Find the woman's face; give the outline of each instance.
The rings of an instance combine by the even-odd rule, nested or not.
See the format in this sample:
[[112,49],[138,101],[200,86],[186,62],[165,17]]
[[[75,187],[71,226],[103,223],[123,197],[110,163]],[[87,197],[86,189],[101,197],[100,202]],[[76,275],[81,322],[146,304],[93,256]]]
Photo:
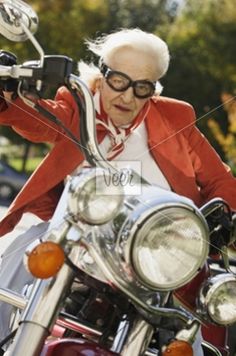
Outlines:
[[[150,98],[141,99],[134,96],[133,87],[130,87],[124,91],[120,92],[114,91],[107,83],[105,77],[101,78],[100,87],[101,97],[104,110],[112,121],[114,125],[118,127],[124,125],[130,124]],[[155,74],[155,59],[148,53],[128,48],[121,48],[114,52],[105,63],[112,70],[121,72],[129,76],[133,81],[140,80],[147,80],[153,82],[157,80],[157,74]]]

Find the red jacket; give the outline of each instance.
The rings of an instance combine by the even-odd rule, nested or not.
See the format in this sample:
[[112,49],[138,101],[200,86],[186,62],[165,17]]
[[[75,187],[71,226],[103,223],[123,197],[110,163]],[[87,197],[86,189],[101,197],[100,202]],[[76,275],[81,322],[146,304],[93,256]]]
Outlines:
[[[163,97],[151,98],[151,108],[145,120],[148,134],[148,144],[152,155],[168,181],[173,191],[190,198],[199,206],[214,197],[223,197],[236,211],[236,181],[208,142],[195,126],[195,115],[191,106],[185,102]],[[12,230],[19,220],[24,212],[34,213],[44,220],[49,219],[52,215],[59,199],[64,178],[74,170],[83,161],[83,155],[74,142],[65,135],[61,129],[27,106],[18,98],[8,106],[2,98],[0,102],[0,124],[10,126],[21,135],[32,142],[49,142],[55,145],[35,171],[9,208],[7,213],[0,223],[0,237]],[[72,96],[66,88],[62,87],[58,90],[55,100],[40,100],[40,104],[56,115],[74,134],[79,137],[79,118],[78,109]],[[99,142],[104,138],[105,132],[99,132],[98,137]]]

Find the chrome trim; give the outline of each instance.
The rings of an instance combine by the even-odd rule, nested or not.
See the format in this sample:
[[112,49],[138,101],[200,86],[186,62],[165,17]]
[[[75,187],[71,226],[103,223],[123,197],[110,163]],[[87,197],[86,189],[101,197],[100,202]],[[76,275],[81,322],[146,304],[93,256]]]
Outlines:
[[[195,269],[195,276],[198,271],[198,268],[202,266],[208,254],[209,246],[209,231],[208,226],[204,217],[189,199],[179,196],[174,193],[164,191],[154,187],[149,187],[146,192],[139,201],[136,201],[137,205],[133,205],[133,211],[129,212],[128,216],[118,234],[115,250],[116,255],[120,265],[120,270],[122,269],[125,275],[129,274],[129,284],[133,279],[134,283],[138,280],[140,284],[149,289],[156,290],[167,290],[174,289],[177,287],[169,288],[165,288],[160,286],[155,288],[153,285],[145,284],[145,283],[136,272],[132,255],[133,242],[136,238],[142,225],[149,219],[151,219],[153,215],[164,215],[168,216],[168,208],[176,208],[185,209],[193,213],[193,217],[199,220],[199,228],[201,228],[204,242],[202,257]],[[188,278],[187,280],[183,281],[181,285],[185,284],[194,277],[192,276]],[[147,199],[147,195],[148,189],[151,193],[152,197]],[[162,196],[160,195],[160,190],[162,194]]]
[[[44,52],[40,44],[39,43],[32,34],[31,32],[23,22],[21,21],[20,23],[22,28],[26,35],[33,45],[39,54],[40,56],[39,64],[39,68],[43,68],[44,62]],[[42,89],[43,81],[38,79],[36,82],[36,88],[39,92]],[[19,88],[21,87],[18,87],[18,94],[23,100],[24,102],[25,97],[23,94],[22,96]]]
[[[87,249],[91,256],[99,267],[101,271],[106,278],[112,286],[116,287],[128,297],[131,301],[133,303],[145,310],[145,311],[157,316],[160,316],[174,318],[178,318],[185,322],[189,321],[191,318],[189,314],[183,310],[180,310],[168,308],[161,308],[154,306],[150,305],[147,301],[141,299],[139,293],[135,293],[132,287],[128,289],[127,282],[123,279],[123,275],[117,273],[113,271],[110,264],[107,265],[107,262],[103,255],[101,255],[100,251],[98,252],[95,247],[87,242],[83,237],[81,240],[84,245]],[[142,290],[143,294],[146,291]]]
[[159,356],[159,351],[157,350],[153,351],[149,350],[147,350],[144,352],[144,356]]
[[227,273],[222,273],[222,274],[211,277],[206,280],[203,284],[199,292],[198,298],[197,300],[198,308],[198,312],[207,320],[216,324],[217,325],[228,325],[228,323],[224,322],[220,323],[213,318],[209,312],[208,305],[210,302],[213,295],[219,287],[220,287],[228,282],[235,282],[235,286],[236,284],[236,279],[235,275]]
[[56,321],[56,324],[67,329],[72,330],[76,332],[80,333],[84,335],[90,336],[99,337],[102,335],[102,332],[98,330],[87,325],[86,326],[86,322],[81,323],[78,321],[73,320],[68,317],[60,316],[59,317]]
[[[63,300],[66,292],[69,288],[74,278],[74,273],[69,266],[64,264],[61,269],[56,276],[56,277],[45,280],[37,280],[31,295],[29,301],[30,306],[26,308],[22,317],[22,321],[30,321],[36,323],[45,327],[46,328],[50,327],[51,323],[53,322],[55,310],[58,310],[61,300]],[[76,245],[69,255],[70,260],[73,262],[77,260],[77,250]],[[54,310],[49,306],[54,305]],[[40,313],[36,312],[40,309]]]
[[176,340],[180,340],[185,341],[191,344],[192,345],[195,340],[196,335],[199,330],[199,328],[200,326],[198,321],[193,321],[190,327],[181,329],[175,336]]
[[28,301],[26,298],[25,298],[20,294],[11,290],[3,288],[0,288],[0,301],[4,302],[21,309],[24,309]]
[[216,210],[220,207],[221,207],[223,202],[225,202],[220,198],[213,198],[208,202],[202,206],[201,206],[200,210],[202,214],[206,217],[213,213]]
[[210,351],[212,356],[214,355],[217,356],[222,356],[222,354],[216,347],[209,343],[205,341],[204,340],[201,344],[203,348],[203,352],[205,348],[206,349],[208,353]]
[[[25,26],[30,33],[35,33],[38,27],[38,17],[37,15],[31,6],[21,0],[17,0],[11,1],[1,0],[0,3],[1,7],[0,18],[0,33],[8,39],[14,41],[18,42],[27,40],[29,34],[25,30]],[[23,31],[20,31],[22,27]]]
[[116,335],[113,341],[112,348],[111,346],[111,351],[115,352],[119,354],[120,354],[121,351],[126,340],[127,336],[129,333],[130,326],[130,322],[127,320],[121,320],[121,321],[118,326],[116,333]]
[[92,160],[94,166],[98,166],[102,168],[109,169],[113,171],[117,171],[112,164],[105,159],[101,153],[98,146],[96,131],[95,115],[95,111],[93,99],[92,95],[89,89],[85,83],[81,79],[75,75],[71,74],[69,77],[69,82],[71,86],[81,92],[81,89],[85,100],[86,105],[85,106],[86,113],[85,114],[86,119],[84,123],[86,133],[85,135],[86,141],[83,148],[86,158],[88,158],[88,161]]
[[[58,273],[56,277],[45,280],[37,280],[25,310],[24,311],[22,316],[20,325],[13,342],[9,349],[9,355],[23,355],[31,356],[39,354],[46,338],[49,334],[50,330],[54,323],[57,312],[60,308],[61,301],[64,300],[66,291],[70,288],[74,278],[74,272],[65,264]],[[75,256],[76,254],[76,248],[75,247],[71,253]],[[74,261],[72,254],[70,257]],[[29,343],[26,341],[28,340],[32,341]]]
[[[97,192],[96,191],[96,181],[98,177],[103,177],[108,174],[110,175],[109,171],[102,168],[89,168],[83,170],[81,174],[72,178],[68,193],[68,210],[70,215],[71,213],[75,220],[80,220],[84,221],[89,224],[103,225],[109,221],[111,221],[118,212],[123,204],[124,198],[124,192],[121,186],[117,187],[117,191],[115,197],[119,197],[119,202],[117,198],[116,199],[117,206],[113,212],[113,217],[109,216],[109,220],[107,217],[106,221],[94,221],[89,217],[82,211],[79,206],[83,200],[83,197],[81,197],[81,192],[87,184],[90,181],[94,180],[95,186],[95,190],[93,194],[96,196]],[[105,177],[104,179],[104,188],[105,186]],[[97,196],[99,200],[99,193]],[[112,197],[109,198],[112,199]]]
[[[55,277],[44,280],[36,280],[28,302],[22,314],[21,321],[13,342],[7,351],[7,355],[15,356],[19,355],[32,356],[40,354],[40,352],[44,344],[45,340],[54,324],[62,302],[74,279],[74,273],[70,267],[64,264]],[[49,226],[46,235],[47,241],[52,241],[62,245],[67,244],[68,256],[74,264],[78,259],[77,246],[73,246],[72,251],[70,241],[67,241],[67,237],[70,233],[70,229],[73,229],[69,223],[65,221],[67,196],[69,183],[67,183]]]
[[[176,207],[185,208],[193,212],[201,221],[203,225],[207,232],[209,231],[206,221],[203,216],[192,202],[187,198],[178,195],[173,192],[167,191],[157,187],[147,187],[142,197],[140,197],[135,203],[131,203],[133,210],[126,220],[119,234],[117,244],[118,246],[120,240],[125,243],[127,243],[129,248],[133,241],[128,241],[128,235],[134,235],[138,229],[139,225],[143,223],[148,217],[156,212],[161,212],[171,207]],[[128,201],[129,204],[129,198]]]
[[40,355],[41,352],[44,345],[45,340],[49,334],[47,330],[39,325],[29,322],[31,323],[25,324],[20,324],[13,342],[8,349],[4,354],[4,356],[31,356]]
[[[121,270],[121,267],[118,260],[119,259],[118,252],[120,251],[115,250],[115,246],[114,242],[108,243],[101,233],[96,232],[96,228],[90,230],[90,235],[81,237],[81,245],[93,262],[90,266],[83,265],[82,269],[87,273],[91,275],[93,272],[97,279],[98,272],[99,270],[99,275],[103,276],[101,280],[117,288],[121,291],[130,299],[132,303],[136,305],[151,315],[154,314],[152,321],[155,325],[155,316],[158,317],[164,316],[169,317],[178,318],[186,322],[190,319],[194,319],[194,317],[188,315],[190,314],[182,310],[163,308],[151,305],[148,301],[150,298],[150,291],[140,284],[130,275]],[[138,206],[140,203],[140,209],[144,209],[141,202],[148,197],[146,204],[146,208],[151,206],[151,199],[155,194],[164,203],[167,192],[160,188],[147,186],[145,189],[145,193],[142,197],[138,199]],[[187,204],[192,204],[194,211],[194,204],[188,199],[183,197],[183,201]],[[175,199],[180,199],[178,195],[170,192],[169,197],[175,196]],[[136,203],[132,196],[129,200],[133,203],[129,203],[134,207]],[[137,215],[137,208],[131,214]],[[79,266],[81,267],[81,262],[79,262]]]
[[133,322],[127,321],[122,321],[118,327],[117,334],[113,342],[111,350],[112,351],[124,356],[129,355],[142,355],[147,348],[148,344],[149,344],[153,334],[154,330],[153,326],[148,323],[138,316]]

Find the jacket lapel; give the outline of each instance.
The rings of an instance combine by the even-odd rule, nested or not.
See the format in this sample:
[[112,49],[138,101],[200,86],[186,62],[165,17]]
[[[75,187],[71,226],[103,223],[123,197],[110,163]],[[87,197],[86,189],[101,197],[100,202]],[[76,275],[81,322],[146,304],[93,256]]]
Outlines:
[[[146,125],[149,139],[148,142],[150,152],[166,178],[170,185],[172,190],[177,193],[188,197],[194,201],[197,205],[201,204],[201,199],[197,185],[196,185],[194,172],[188,151],[187,141],[181,131],[174,127],[175,117],[166,117],[164,113],[158,110],[158,100],[156,103],[152,103],[151,107],[146,119]],[[170,122],[174,124],[170,126]]]

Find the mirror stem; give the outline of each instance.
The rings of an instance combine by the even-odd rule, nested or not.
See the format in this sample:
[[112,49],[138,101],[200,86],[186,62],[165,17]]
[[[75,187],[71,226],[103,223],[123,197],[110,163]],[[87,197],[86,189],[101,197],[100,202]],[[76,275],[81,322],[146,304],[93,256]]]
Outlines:
[[[20,23],[21,27],[39,54],[40,58],[40,60],[39,67],[43,68],[44,62],[44,52],[42,48],[38,42],[30,31],[27,27],[23,22],[24,21],[20,21]],[[42,86],[42,82],[41,80],[37,80],[36,84],[36,88],[39,92],[41,90]]]

